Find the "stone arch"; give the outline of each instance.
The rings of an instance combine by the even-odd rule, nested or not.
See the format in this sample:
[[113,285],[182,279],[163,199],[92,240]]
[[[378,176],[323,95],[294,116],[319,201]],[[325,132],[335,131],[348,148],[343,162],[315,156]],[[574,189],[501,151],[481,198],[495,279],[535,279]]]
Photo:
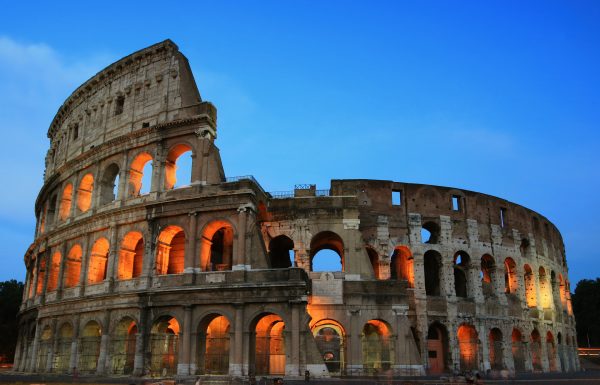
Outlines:
[[54,373],[66,373],[69,369],[70,360],[74,330],[73,326],[69,321],[65,321],[56,329],[58,330],[56,338],[58,339],[57,344],[57,349],[54,358],[52,368]]
[[124,316],[119,321],[114,328],[111,338],[111,372],[115,374],[129,374],[133,373],[136,349],[136,343],[139,331],[136,320],[130,316]]
[[453,258],[454,262],[453,266],[454,278],[454,283],[455,295],[458,297],[467,298],[469,295],[469,288],[470,284],[469,279],[469,272],[471,265],[471,261],[470,257],[465,251],[459,251],[455,253]]
[[[193,148],[190,144],[184,143],[180,143],[171,147],[166,158],[165,169],[165,189],[172,189],[176,186],[177,182],[177,162],[180,157],[184,154],[188,152],[192,152],[192,157],[194,156],[194,152]],[[190,182],[191,180],[191,174],[190,176]]]
[[346,333],[344,328],[340,322],[332,319],[320,319],[311,326],[311,330],[320,354],[330,374],[340,374],[344,372],[345,368],[345,361]]
[[184,230],[180,226],[170,225],[163,229],[158,236],[156,246],[156,275],[175,274],[183,273],[184,268],[185,250],[185,243],[186,239]]
[[79,183],[79,186],[77,190],[77,199],[76,201],[78,210],[82,213],[87,211],[91,208],[92,204],[92,198],[94,187],[94,177],[92,173],[88,173],[84,175]]
[[531,358],[533,369],[534,371],[541,372],[542,370],[542,358],[541,339],[540,335],[537,329],[534,328],[531,333],[530,339],[531,345]]
[[102,237],[95,241],[91,250],[88,272],[88,284],[94,284],[103,282],[106,278],[108,256],[110,247],[109,242],[106,238]]
[[222,271],[231,270],[233,264],[234,228],[230,222],[222,219],[218,219],[207,223],[202,230],[201,241],[200,263],[204,271]]
[[457,335],[460,357],[460,369],[466,371],[478,370],[479,355],[478,357],[479,349],[479,343],[478,334],[474,326],[469,324],[461,324],[458,329]]
[[38,372],[42,372],[46,370],[48,355],[52,348],[52,331],[49,325],[44,325],[40,334],[40,339],[38,347],[37,362],[35,366]]
[[314,271],[314,261],[315,257],[320,259],[324,257],[323,264],[327,265],[329,261],[325,261],[325,259],[331,260],[335,256],[325,254],[317,257],[317,255],[324,250],[330,250],[337,254],[339,261],[339,271],[344,271],[345,264],[344,253],[344,243],[341,237],[333,231],[322,231],[312,237],[310,245],[310,251],[311,271]]
[[64,188],[61,195],[61,199],[59,207],[59,220],[66,220],[70,216],[73,196],[73,185],[69,182]]
[[494,258],[489,254],[484,254],[481,259],[481,275],[482,291],[485,298],[493,297],[495,295],[494,282],[496,271],[496,267]]
[[[147,152],[144,151],[137,154],[130,165],[129,172],[129,179],[128,183],[129,187],[129,196],[135,197],[149,191],[150,186],[143,186],[143,180],[146,172],[153,173],[153,157]],[[150,169],[148,169],[148,164],[150,164]]]
[[432,374],[440,374],[448,369],[449,346],[448,337],[448,332],[445,326],[438,321],[434,321],[428,328],[427,339],[428,360],[429,372]]
[[381,279],[381,275],[379,259],[379,255],[375,249],[372,246],[368,245],[365,248],[368,257],[374,273],[375,278],[377,279]]
[[410,249],[406,246],[397,246],[392,254],[390,266],[391,266],[391,278],[405,280],[409,283],[409,287],[414,287],[414,258]]
[[558,284],[559,282],[559,291],[561,306],[563,310],[567,310],[567,292],[566,283],[562,275],[562,274],[559,273],[558,277],[559,279]]
[[79,340],[79,351],[78,358],[79,358],[77,370],[82,373],[93,373],[97,370],[98,359],[100,354],[100,350],[102,331],[101,326],[96,320],[90,320],[85,325],[82,330]]
[[505,288],[505,292],[511,294],[516,294],[517,292],[518,285],[517,270],[517,266],[515,262],[511,257],[507,257],[504,262],[504,266],[505,270],[504,274]]
[[118,192],[115,195],[115,186],[118,190],[118,181],[120,169],[119,165],[115,163],[111,163],[106,167],[100,180],[100,189],[99,193],[100,197],[100,205],[108,204],[112,202],[118,198]]
[[285,375],[286,353],[285,328],[286,324],[282,317],[275,313],[263,312],[254,317],[250,325],[250,331],[251,335],[249,347],[249,368],[251,374],[258,375]]
[[59,251],[55,251],[52,255],[50,261],[50,265],[48,269],[48,273],[47,292],[51,292],[56,290],[58,286],[58,281],[61,261],[62,259],[61,253]]
[[514,364],[515,372],[525,372],[525,351],[524,347],[522,334],[520,330],[516,328],[513,328],[511,338],[511,347]]
[[554,337],[551,331],[547,331],[546,338],[546,347],[547,357],[549,365],[549,371],[553,372],[558,370],[556,359],[557,355],[557,351],[555,342]]
[[534,309],[537,305],[537,297],[536,290],[535,277],[532,269],[529,264],[524,264],[524,277],[525,291],[527,306]]
[[489,358],[492,371],[493,370],[500,370],[504,369],[503,350],[503,336],[502,331],[498,328],[492,328],[489,333],[488,339],[489,341]]
[[67,288],[78,286],[79,282],[81,270],[82,252],[81,246],[78,244],[74,244],[71,248],[68,254],[65,262],[64,281],[64,287]]
[[387,322],[380,319],[371,319],[362,327],[361,337],[363,368],[366,374],[374,374],[391,369],[394,362],[394,351],[392,331],[391,327]]
[[142,272],[145,247],[142,233],[138,231],[129,231],[123,238],[119,252],[118,271],[118,279],[123,280],[135,278],[141,276]]
[[442,258],[438,251],[432,250],[428,250],[424,255],[424,267],[425,289],[427,295],[434,296],[439,296],[442,294],[440,281],[442,262]]
[[160,315],[155,321],[151,329],[150,344],[150,373],[153,375],[170,376],[176,374],[178,362],[179,341],[180,329],[180,324],[175,317],[168,315]]
[[438,244],[440,240],[441,229],[439,224],[433,221],[428,221],[423,224],[421,230],[421,242],[427,244]]
[[550,309],[553,303],[552,296],[552,290],[550,282],[548,276],[544,267],[540,266],[538,271],[539,279],[540,303],[543,309]]
[[295,258],[294,257],[294,243],[292,239],[285,235],[280,235],[273,238],[269,243],[269,259],[271,268],[288,268],[292,266],[292,262]]
[[197,331],[196,358],[197,369],[200,374],[219,375],[223,375],[228,374],[229,370],[231,338],[231,323],[228,317],[218,312],[214,312],[209,314],[205,314],[198,325]]

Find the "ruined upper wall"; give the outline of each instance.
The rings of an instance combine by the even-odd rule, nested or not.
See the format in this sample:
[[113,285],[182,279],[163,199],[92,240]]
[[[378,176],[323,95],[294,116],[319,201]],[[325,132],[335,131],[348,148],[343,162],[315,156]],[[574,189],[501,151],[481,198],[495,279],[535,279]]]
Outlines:
[[127,56],[102,70],[74,91],[59,109],[47,132],[51,142],[46,158],[45,181],[65,163],[101,144],[112,139],[139,129],[190,117],[197,114],[196,108],[202,101],[187,60],[172,41],[166,40]]

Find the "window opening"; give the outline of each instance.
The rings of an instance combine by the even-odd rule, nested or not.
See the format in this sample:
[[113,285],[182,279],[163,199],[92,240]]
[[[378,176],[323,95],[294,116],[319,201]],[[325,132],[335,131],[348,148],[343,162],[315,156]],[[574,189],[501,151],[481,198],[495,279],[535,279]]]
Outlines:
[[500,224],[502,228],[504,228],[506,224],[506,210],[505,208],[501,208],[500,211]]
[[460,198],[462,197],[455,195],[453,195],[452,198],[452,210],[455,211],[460,211],[461,209]]
[[118,96],[120,97],[117,97],[115,105],[115,116],[122,114],[124,110],[124,104],[125,98],[122,96]]
[[393,190],[392,193],[392,205],[395,206],[400,206],[401,204],[401,191],[399,190]]

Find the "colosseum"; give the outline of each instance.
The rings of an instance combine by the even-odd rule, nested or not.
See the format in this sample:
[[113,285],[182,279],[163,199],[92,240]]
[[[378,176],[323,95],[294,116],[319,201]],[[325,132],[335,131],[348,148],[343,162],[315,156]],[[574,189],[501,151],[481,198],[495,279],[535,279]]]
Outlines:
[[[24,257],[27,270],[14,372],[166,377],[204,376],[312,378],[381,375],[396,376],[437,374],[459,370],[527,372],[571,371],[579,369],[564,247],[559,230],[541,214],[500,198],[456,188],[368,179],[332,180],[328,190],[319,190],[313,185],[298,185],[290,192],[268,192],[251,176],[226,177],[217,146],[217,110],[211,103],[202,100],[186,57],[168,40],[129,55],[105,68],[74,91],[62,105],[49,127],[44,182],[35,204],[36,224],[35,238]],[[191,163],[187,173],[179,162],[187,156]]]

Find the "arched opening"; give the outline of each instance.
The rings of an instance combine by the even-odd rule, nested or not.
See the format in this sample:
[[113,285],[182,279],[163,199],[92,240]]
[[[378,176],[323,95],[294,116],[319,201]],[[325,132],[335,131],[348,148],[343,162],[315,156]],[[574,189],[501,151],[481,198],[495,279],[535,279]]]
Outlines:
[[441,256],[438,252],[433,250],[430,250],[425,253],[424,258],[424,264],[425,286],[426,294],[432,296],[437,296],[441,295],[440,284]]
[[151,354],[150,361],[150,371],[152,375],[168,376],[176,374],[178,361],[178,354],[180,326],[178,322],[174,317],[168,316],[162,316],[154,323],[151,330],[150,349]]
[[422,225],[421,232],[421,239],[422,243],[432,244],[436,244],[439,242],[440,232],[440,227],[437,223],[433,222],[427,222]]
[[38,255],[39,260],[38,271],[38,278],[37,282],[36,295],[41,295],[43,290],[44,283],[47,270],[46,265],[46,258],[41,254]]
[[66,259],[64,275],[64,287],[67,288],[73,287],[79,284],[81,269],[82,250],[80,245],[77,244],[72,247],[69,252]]
[[53,372],[58,373],[66,373],[69,369],[71,350],[73,339],[73,329],[72,325],[68,323],[64,323],[59,329],[58,334],[57,350],[56,350],[53,362]]
[[138,331],[137,323],[130,317],[125,317],[120,320],[116,327],[114,334],[111,338],[111,348],[112,374],[129,374],[133,373],[136,348],[136,342]]
[[77,369],[80,373],[92,373],[96,372],[98,359],[100,353],[101,337],[102,334],[100,326],[96,321],[89,321],[84,327],[79,340],[79,361]]
[[488,254],[484,254],[481,259],[481,277],[482,291],[485,298],[489,298],[495,295],[494,284],[495,262],[492,256]]
[[540,299],[541,305],[543,309],[547,309],[551,308],[552,301],[552,295],[551,286],[548,277],[544,268],[540,267],[538,271],[539,275],[539,283]]
[[363,357],[363,367],[366,374],[375,374],[390,369],[393,364],[393,349],[391,328],[384,322],[380,320],[370,320],[364,325],[361,336],[362,351]]
[[562,334],[559,332],[557,335],[558,359],[559,358],[561,366],[562,371],[568,371],[565,358],[564,353],[564,347],[563,343]]
[[500,370],[504,369],[503,356],[503,336],[501,331],[497,328],[490,329],[489,338],[489,353],[491,369],[494,370]]
[[311,330],[320,354],[330,374],[341,374],[345,368],[345,334],[344,330],[339,322],[327,319],[318,321],[312,326]]
[[184,144],[180,144],[173,147],[168,154],[165,166],[165,189],[169,190],[170,189],[182,187],[187,184],[191,183],[192,153],[192,148],[188,145]]
[[59,220],[63,220],[67,219],[70,215],[72,202],[73,189],[73,185],[70,183],[64,187],[61,197],[60,205],[59,210]]
[[250,360],[251,373],[258,375],[285,375],[285,370],[286,357],[285,350],[285,339],[284,334],[285,324],[282,318],[275,314],[263,314],[254,321],[251,329],[252,335],[250,349],[251,349]]
[[512,354],[514,362],[514,367],[516,372],[525,372],[525,356],[522,335],[518,329],[514,328],[512,332],[511,340],[512,344]]
[[467,371],[478,370],[478,342],[478,335],[474,326],[466,324],[462,324],[458,329],[457,333],[460,355],[460,370]]
[[532,269],[529,264],[524,264],[524,275],[525,291],[526,299],[528,307],[533,308],[537,307],[537,301],[535,281],[535,277],[533,273]]
[[393,253],[391,257],[391,275],[392,279],[398,279],[405,280],[409,283],[409,287],[414,287],[414,259],[412,254],[409,248],[405,246],[399,246],[395,248]]
[[184,267],[185,241],[185,234],[182,228],[177,226],[168,226],[159,234],[156,246],[156,275],[175,274],[183,273]]
[[88,284],[95,284],[103,282],[106,278],[106,273],[107,263],[109,251],[109,241],[105,238],[99,238],[94,244],[91,251],[89,263],[88,276]]
[[123,280],[135,278],[141,276],[142,272],[144,249],[144,242],[142,234],[136,231],[128,232],[123,239],[119,253],[118,276],[118,280]]
[[506,258],[504,263],[505,269],[505,275],[504,273],[505,281],[505,292],[511,294],[516,294],[518,285],[517,272],[516,264],[511,257]]
[[56,251],[52,255],[50,262],[49,271],[48,273],[47,292],[55,291],[57,289],[61,260],[61,256],[60,252]]
[[153,160],[151,155],[146,152],[142,152],[135,157],[131,164],[129,171],[129,196],[135,197],[144,194],[149,193],[151,188],[151,181],[153,168]]
[[317,234],[312,238],[310,246],[311,267],[311,271],[344,271],[344,246],[342,238],[334,232],[328,231],[324,231]]
[[369,258],[369,261],[372,267],[374,273],[374,277],[377,279],[381,279],[381,274],[379,260],[379,256],[376,250],[369,246],[368,245],[365,249]]
[[563,310],[567,310],[567,297],[566,293],[567,293],[565,281],[564,280],[562,274],[559,274],[559,292],[561,304]]
[[102,177],[100,183],[100,204],[102,205],[107,204],[112,202],[118,198],[118,187],[119,167],[116,163],[112,163],[105,169]]
[[81,179],[77,193],[77,207],[81,213],[88,211],[91,206],[92,202],[92,196],[94,185],[94,178],[92,174],[88,173]]
[[531,352],[532,366],[534,371],[542,372],[541,347],[541,338],[539,332],[535,328],[531,334]]
[[554,340],[553,334],[549,331],[548,330],[546,337],[547,357],[549,365],[549,370],[552,371],[557,371],[557,364],[556,360],[557,354],[556,346]]
[[233,228],[229,222],[222,221],[214,221],[208,224],[205,228],[202,235],[201,258],[201,266],[203,266],[205,271],[226,271],[232,269],[233,257],[233,245],[234,233]]
[[468,276],[470,265],[470,258],[468,254],[463,251],[458,251],[454,256],[454,263],[453,267],[454,277],[454,282],[455,294],[457,297],[466,298],[468,297]]
[[284,235],[279,235],[271,240],[269,244],[269,255],[271,268],[288,268],[292,266],[292,262],[294,259],[294,244],[292,240],[288,237]]
[[434,322],[428,327],[427,342],[428,358],[429,372],[432,374],[438,374],[444,372],[447,368],[448,346],[448,334],[446,328],[438,322]]
[[43,330],[40,336],[40,340],[38,348],[38,353],[36,367],[38,372],[45,371],[47,364],[48,355],[52,348],[52,340],[51,342],[52,332],[50,326],[46,326]]
[[230,341],[230,322],[225,316],[218,314],[211,314],[203,319],[198,328],[197,360],[198,370],[200,374],[224,375],[229,373]]
[[47,218],[46,222],[48,226],[52,225],[55,221],[57,212],[56,211],[58,198],[56,194],[53,194],[50,199],[49,201],[47,213]]

